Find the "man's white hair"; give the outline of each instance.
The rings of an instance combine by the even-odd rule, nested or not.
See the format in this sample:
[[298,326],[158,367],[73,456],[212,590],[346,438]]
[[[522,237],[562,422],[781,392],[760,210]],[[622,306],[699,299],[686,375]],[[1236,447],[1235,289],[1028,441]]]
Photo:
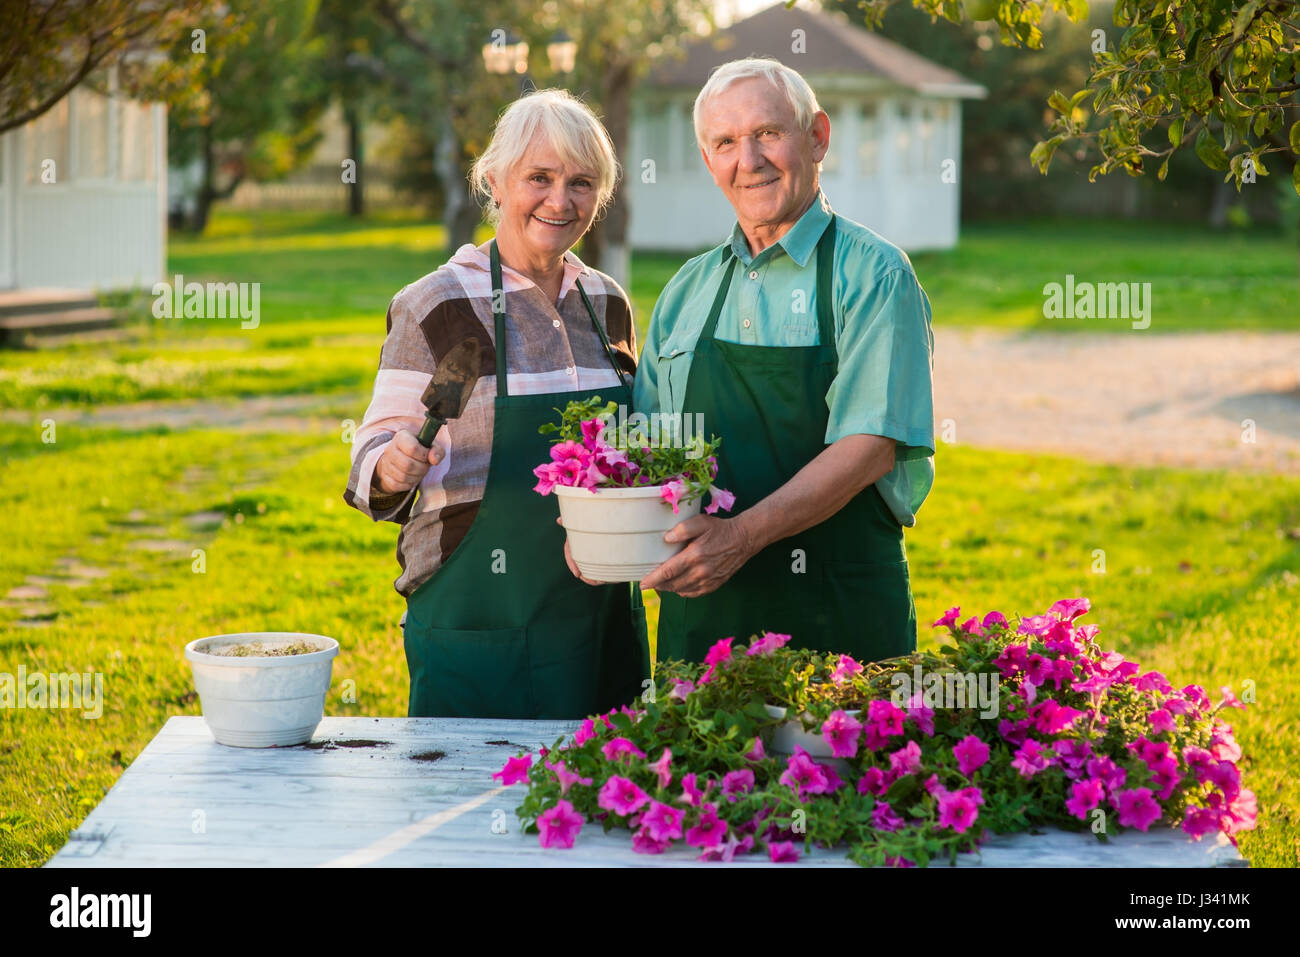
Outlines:
[[707,101],[735,81],[750,78],[763,78],[779,90],[793,109],[799,129],[806,132],[810,129],[813,117],[821,108],[811,87],[798,72],[775,59],[752,57],[724,63],[714,70],[695,100],[693,115],[694,129],[698,146],[704,149],[702,112]]

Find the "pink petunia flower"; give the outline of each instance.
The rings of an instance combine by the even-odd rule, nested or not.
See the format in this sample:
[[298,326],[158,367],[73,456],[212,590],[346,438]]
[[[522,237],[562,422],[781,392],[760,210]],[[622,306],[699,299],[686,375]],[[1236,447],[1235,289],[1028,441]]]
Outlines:
[[582,777],[576,773],[569,771],[563,761],[553,763],[547,763],[546,767],[554,772],[561,786],[561,793],[563,797],[573,784],[580,784],[591,787],[593,779]]
[[714,514],[720,509],[724,511],[730,511],[735,504],[735,497],[733,493],[715,486],[710,486],[710,504],[703,509],[708,514]]
[[696,773],[692,772],[682,776],[683,794],[677,799],[695,807],[699,807],[713,786],[710,781],[703,792],[698,788],[696,782]]
[[1138,691],[1149,692],[1157,692],[1162,695],[1168,694],[1173,689],[1163,674],[1157,671],[1151,671],[1139,675],[1134,682],[1134,686]]
[[1048,610],[1049,615],[1057,615],[1063,620],[1072,622],[1080,616],[1088,612],[1090,608],[1090,601],[1086,598],[1078,598],[1076,599],[1064,599],[1056,601]]
[[1151,727],[1153,733],[1167,732],[1171,733],[1176,732],[1177,728],[1172,716],[1167,709],[1161,708],[1147,713],[1147,720]]
[[717,816],[716,806],[706,802],[702,807],[698,823],[686,832],[686,843],[701,848],[710,847],[721,843],[727,834],[728,824]]
[[1198,841],[1206,834],[1219,830],[1220,824],[1221,812],[1212,808],[1195,808],[1190,806],[1185,809],[1184,820],[1181,826],[1183,831]]
[[695,690],[695,684],[691,680],[679,680],[675,682],[673,687],[669,694],[669,698],[675,698],[684,702],[688,695]]
[[598,795],[598,806],[624,817],[635,812],[651,800],[649,796],[630,779],[619,776],[612,776],[606,782]]
[[764,656],[769,655],[785,645],[791,640],[791,636],[787,634],[779,634],[768,632],[764,632],[763,636],[752,643],[746,652],[747,656]]
[[1065,804],[1068,811],[1075,817],[1081,820],[1086,820],[1089,812],[1096,808],[1104,797],[1104,785],[1099,779],[1090,779],[1081,781],[1075,781],[1071,786],[1071,797],[1066,800]]
[[869,793],[877,795],[883,794],[887,789],[890,783],[885,780],[885,774],[879,767],[868,767],[864,772],[857,785],[858,794],[865,794]]
[[914,691],[905,706],[906,720],[913,722],[922,733],[929,737],[933,736],[935,732],[934,723],[934,709],[927,707],[923,704],[923,694],[919,691]]
[[706,654],[704,661],[708,668],[697,684],[702,685],[709,682],[715,673],[717,666],[731,656],[733,651],[732,646],[735,636],[730,636],[715,643]]
[[772,863],[780,863],[797,862],[800,853],[795,849],[794,843],[789,841],[770,842],[768,848],[770,859]]
[[661,854],[667,850],[671,842],[667,840],[656,840],[644,826],[633,834],[632,841],[632,848],[635,852],[645,854]]
[[517,783],[526,782],[529,778],[528,771],[532,762],[532,754],[527,754],[520,757],[509,758],[504,766],[499,771],[492,773],[492,778],[500,781],[503,786],[510,786]]
[[731,862],[736,854],[745,854],[751,852],[754,846],[754,837],[747,834],[737,840],[736,833],[728,833],[726,839],[720,844],[705,848],[697,859],[701,861],[714,861]]
[[763,760],[766,756],[765,747],[761,738],[756,736],[750,749],[744,755],[745,759],[752,762],[757,762]]
[[932,623],[932,627],[943,627],[956,624],[960,610],[960,606],[955,606],[947,610],[941,618]]
[[990,611],[983,619],[982,624],[985,630],[995,626],[999,626],[1003,628],[1008,628],[1009,624],[1006,618],[999,611]]
[[880,801],[872,811],[872,827],[878,830],[889,831],[896,831],[902,829],[905,824],[904,820],[894,813],[888,802]]
[[721,793],[730,801],[734,802],[742,795],[752,790],[755,783],[754,771],[747,769],[730,771],[723,776]]
[[539,842],[541,847],[546,848],[556,847],[563,848],[571,848],[577,835],[584,823],[584,819],[580,813],[576,812],[572,804],[566,800],[561,799],[554,807],[543,812],[538,816]]
[[631,755],[642,759],[646,758],[646,754],[639,749],[633,742],[626,738],[618,737],[608,742],[602,747],[602,751],[607,761],[615,761],[627,755]]
[[672,777],[669,767],[671,762],[671,750],[665,748],[660,758],[657,762],[650,764],[650,768],[655,771],[658,777],[658,784],[661,789],[669,787],[671,783]]
[[990,752],[986,743],[973,734],[969,734],[951,749],[958,762],[958,767],[961,773],[968,777],[976,770],[987,762]]
[[679,479],[674,479],[662,485],[660,494],[662,500],[672,505],[673,513],[677,514],[679,511],[678,503],[686,491],[685,483]]
[[905,746],[889,754],[892,775],[895,779],[910,774],[918,772],[921,768],[921,750],[916,741],[909,741]]
[[821,732],[823,738],[831,749],[833,756],[840,758],[851,758],[857,755],[859,738],[862,732],[862,724],[843,710],[835,710],[822,725]]
[[641,828],[656,842],[682,838],[683,834],[682,826],[685,815],[685,810],[675,808],[657,801],[651,800],[649,809],[641,816]]
[[937,826],[942,827],[950,826],[958,833],[963,833],[974,824],[978,816],[978,807],[984,803],[981,790],[977,787],[968,787],[955,792],[939,795],[939,815]]
[[1132,827],[1144,832],[1148,830],[1151,824],[1160,818],[1162,814],[1160,806],[1152,796],[1150,789],[1144,787],[1119,792],[1118,799],[1119,822],[1121,826]]
[[838,685],[864,670],[864,666],[848,655],[841,653],[836,667],[833,671],[831,677],[833,682]]
[[1015,753],[1010,765],[1015,769],[1025,778],[1029,778],[1042,771],[1055,762],[1055,755],[1046,749],[1035,739],[1030,739],[1025,741]]

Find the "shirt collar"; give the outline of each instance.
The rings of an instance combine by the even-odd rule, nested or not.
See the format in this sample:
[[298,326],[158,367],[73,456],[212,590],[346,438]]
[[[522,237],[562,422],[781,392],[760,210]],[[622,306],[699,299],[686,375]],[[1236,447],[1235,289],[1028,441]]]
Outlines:
[[[588,278],[592,272],[570,249],[563,255],[564,273],[560,289],[559,299],[564,300],[577,278]],[[461,246],[451,258],[451,262],[490,273],[490,259],[487,252],[472,244],[468,243]],[[506,273],[529,285],[536,285],[530,277],[511,268],[503,262],[502,267],[503,277]]]
[[[809,208],[791,228],[773,245],[780,246],[791,259],[801,268],[807,264],[830,219],[832,211],[824,193],[819,188],[817,196]],[[733,227],[729,245],[724,247],[723,264],[730,255],[734,255],[745,265],[750,265],[757,256],[751,256],[746,238],[738,222]]]

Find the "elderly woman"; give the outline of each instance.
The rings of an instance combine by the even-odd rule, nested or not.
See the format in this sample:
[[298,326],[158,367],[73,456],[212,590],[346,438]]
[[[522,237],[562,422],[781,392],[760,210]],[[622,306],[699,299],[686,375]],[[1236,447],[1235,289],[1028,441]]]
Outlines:
[[[587,107],[564,91],[543,90],[522,97],[504,112],[470,177],[496,228],[496,238],[479,247],[466,243],[446,264],[402,289],[392,301],[372,401],[354,438],[346,501],[370,518],[401,523],[396,556],[403,570],[394,586],[407,600],[403,637],[411,681],[408,715],[538,719],[581,717],[631,702],[650,674],[643,608],[635,583],[591,587],[574,576],[560,559],[565,543],[552,500],[534,493],[532,469],[549,456],[549,442],[537,429],[570,401],[594,395],[628,404],[636,360],[635,334],[628,297],[611,277],[585,266],[570,250],[610,200],[619,170],[608,133]],[[482,373],[462,414],[443,426],[427,450],[415,438],[425,418],[420,397],[442,358],[466,338],[478,340]]]

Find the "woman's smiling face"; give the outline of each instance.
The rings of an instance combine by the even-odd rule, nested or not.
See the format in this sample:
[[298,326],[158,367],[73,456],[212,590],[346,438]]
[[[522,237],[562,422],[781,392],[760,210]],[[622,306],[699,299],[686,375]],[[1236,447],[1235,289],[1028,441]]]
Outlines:
[[504,233],[533,255],[541,258],[558,259],[575,244],[590,227],[596,212],[598,179],[595,171],[567,164],[542,133],[534,137],[520,162],[500,180],[491,180],[496,199],[500,202],[500,220],[497,231],[499,236]]

